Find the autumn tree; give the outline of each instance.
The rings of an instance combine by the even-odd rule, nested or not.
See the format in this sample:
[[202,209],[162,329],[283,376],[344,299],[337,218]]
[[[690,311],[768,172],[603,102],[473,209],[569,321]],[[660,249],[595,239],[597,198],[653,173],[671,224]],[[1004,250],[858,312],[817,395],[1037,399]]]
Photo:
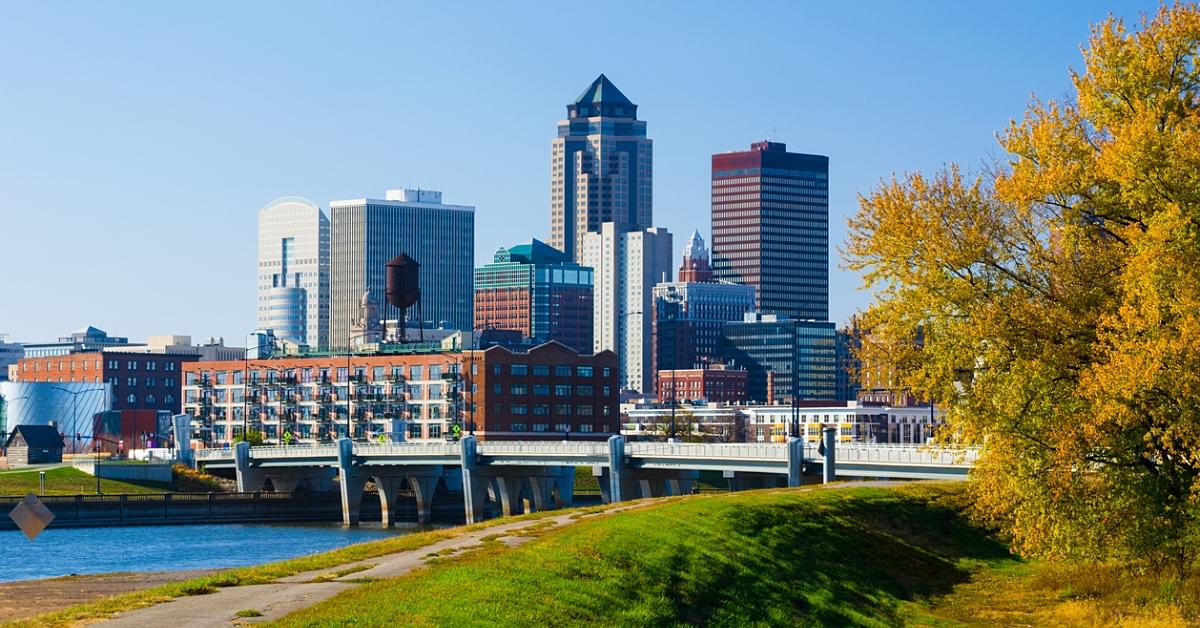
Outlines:
[[873,338],[895,356],[906,385],[947,405],[949,434],[982,447],[972,486],[980,514],[1003,527],[1025,554],[1149,560],[1185,571],[1195,562],[1200,506],[1200,145],[1200,10],[1191,3],[1163,7],[1132,31],[1112,16],[1093,28],[1081,71],[1071,73],[1074,94],[1060,101],[1032,100],[1023,118],[1012,122],[999,138],[1005,156],[989,171],[971,176],[952,166],[937,174],[894,177],[860,200],[845,250],[849,266],[861,272],[878,297],[862,321]]

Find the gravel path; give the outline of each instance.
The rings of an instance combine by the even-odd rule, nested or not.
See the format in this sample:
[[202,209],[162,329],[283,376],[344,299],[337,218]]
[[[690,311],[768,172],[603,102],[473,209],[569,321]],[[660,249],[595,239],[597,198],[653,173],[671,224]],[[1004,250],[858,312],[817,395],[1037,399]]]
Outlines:
[[[642,502],[589,515],[576,512],[533,520],[520,521],[488,527],[412,550],[343,565],[333,568],[302,573],[280,579],[277,583],[222,588],[211,594],[178,598],[162,604],[122,613],[96,625],[116,627],[170,626],[174,628],[194,628],[223,627],[277,619],[293,611],[319,603],[347,589],[360,585],[364,579],[392,578],[401,576],[424,566],[431,558],[441,559],[482,546],[485,537],[513,547],[529,540],[533,530],[542,531],[560,528],[596,514],[608,514],[646,505]],[[238,617],[238,611],[252,611],[259,614],[253,617]]]

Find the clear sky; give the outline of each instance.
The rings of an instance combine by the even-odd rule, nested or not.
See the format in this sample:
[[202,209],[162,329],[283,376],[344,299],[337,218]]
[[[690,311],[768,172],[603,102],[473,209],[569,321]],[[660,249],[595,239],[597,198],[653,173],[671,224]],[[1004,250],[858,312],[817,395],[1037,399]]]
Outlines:
[[859,195],[893,172],[934,169],[952,160],[973,168],[997,154],[995,132],[1021,113],[1031,93],[1053,98],[1066,94],[1090,25],[1111,11],[1128,19],[1157,6],[1154,2],[609,2],[599,3],[422,3],[8,2],[0,4],[0,328],[19,341],[46,341],[90,323],[135,340],[158,334],[217,335],[238,346],[255,324],[256,212],[276,196],[303,195],[327,209],[330,199],[382,197],[385,189],[410,185],[441,189],[446,203],[476,205],[476,263],[488,262],[497,247],[549,234],[550,142],[567,105],[602,71],[636,104],[654,142],[654,222],[675,232],[677,250],[693,228],[710,235],[710,153],[744,148],[759,138],[785,142],[790,150],[829,155],[832,244],[831,315],[840,322],[870,302],[856,277],[838,268],[837,248]]

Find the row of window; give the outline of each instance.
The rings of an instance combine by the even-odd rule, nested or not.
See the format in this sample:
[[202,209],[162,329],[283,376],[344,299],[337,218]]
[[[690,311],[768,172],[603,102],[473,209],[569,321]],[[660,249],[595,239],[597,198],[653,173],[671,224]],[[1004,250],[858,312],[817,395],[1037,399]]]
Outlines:
[[[527,395],[530,391],[530,386],[526,384],[512,384],[509,389],[509,395]],[[532,384],[532,390],[535,396],[549,396],[551,392],[551,386],[547,384]],[[572,392],[571,385],[563,384],[553,385],[554,396],[570,396]],[[593,396],[595,392],[595,387],[591,385],[577,385],[574,392],[579,396]],[[492,393],[498,395],[503,394],[502,384],[493,384]],[[607,396],[611,394],[611,386],[601,386],[602,395]]]
[[[145,406],[154,406],[157,402],[157,397],[153,394],[149,394],[145,396]],[[127,404],[132,405],[136,405],[138,402],[138,395],[131,393],[127,395],[126,400]],[[174,403],[174,398],[172,394],[164,395],[162,403],[168,405]]]
[[[551,372],[551,365],[536,364],[531,367],[524,363],[514,363],[509,365],[509,374],[515,376],[525,376],[531,374],[536,377],[548,377]],[[594,366],[577,366],[574,370],[575,376],[583,378],[590,378],[594,376]],[[553,370],[554,375],[558,377],[571,377],[573,368],[569,365],[554,365]],[[503,375],[503,365],[500,364],[493,364],[493,375]],[[608,367],[602,367],[602,377],[607,378],[612,376],[612,369]],[[472,364],[473,373],[476,369]]]
[[[566,432],[576,431],[580,433],[590,433],[594,432],[594,424],[578,424],[573,431],[571,424],[563,423],[554,424],[551,431],[550,424],[544,423],[534,423],[532,426],[532,432],[548,432],[550,431],[568,433]],[[510,431],[515,432],[525,432],[530,431],[530,425],[525,423],[510,423]],[[609,432],[609,427],[606,425],[601,427],[604,432]]]
[[[554,415],[565,416],[595,416],[595,407],[591,404],[580,404],[576,406],[569,404],[554,404]],[[529,415],[532,408],[532,414],[536,416],[549,416],[551,412],[551,404],[535,404],[531,407],[527,404],[511,404],[508,411],[512,415]],[[499,415],[505,409],[503,404],[495,403],[492,410]],[[608,416],[612,413],[609,405],[603,405],[601,409],[601,415]]]

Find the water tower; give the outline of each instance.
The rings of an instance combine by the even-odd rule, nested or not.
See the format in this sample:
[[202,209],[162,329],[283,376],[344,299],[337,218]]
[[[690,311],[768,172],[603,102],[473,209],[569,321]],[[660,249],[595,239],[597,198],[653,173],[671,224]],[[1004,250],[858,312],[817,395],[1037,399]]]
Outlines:
[[414,304],[418,306],[420,340],[423,342],[423,312],[421,308],[420,275],[420,264],[403,252],[388,261],[386,265],[386,288],[385,295],[387,303],[398,308],[400,312],[398,318],[399,338],[400,342],[404,342],[406,338],[406,310]]

